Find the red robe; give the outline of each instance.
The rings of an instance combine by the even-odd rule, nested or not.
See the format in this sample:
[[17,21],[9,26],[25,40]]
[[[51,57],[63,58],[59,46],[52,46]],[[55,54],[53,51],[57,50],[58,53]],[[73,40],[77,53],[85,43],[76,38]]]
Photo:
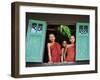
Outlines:
[[59,43],[55,42],[50,48],[51,54],[51,58],[52,62],[56,63],[59,62],[60,62],[61,49],[61,47]]
[[65,61],[70,62],[75,62],[75,45],[72,46],[71,45],[68,49],[67,47],[67,54],[65,60]]

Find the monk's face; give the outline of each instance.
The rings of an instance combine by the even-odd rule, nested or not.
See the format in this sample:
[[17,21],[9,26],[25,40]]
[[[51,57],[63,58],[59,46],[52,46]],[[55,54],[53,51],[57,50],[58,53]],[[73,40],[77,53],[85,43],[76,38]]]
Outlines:
[[55,40],[55,35],[54,34],[50,34],[49,36],[49,40],[52,42],[56,41]]
[[67,43],[66,41],[63,41],[62,46],[65,47],[66,47]]
[[75,37],[73,36],[71,36],[70,41],[72,43],[76,42],[75,41]]

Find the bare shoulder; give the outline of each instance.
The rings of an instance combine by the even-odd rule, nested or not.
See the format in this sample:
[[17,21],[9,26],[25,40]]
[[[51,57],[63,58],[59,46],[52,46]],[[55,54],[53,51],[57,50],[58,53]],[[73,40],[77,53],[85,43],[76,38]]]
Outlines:
[[51,45],[51,43],[48,43],[47,46],[50,47]]

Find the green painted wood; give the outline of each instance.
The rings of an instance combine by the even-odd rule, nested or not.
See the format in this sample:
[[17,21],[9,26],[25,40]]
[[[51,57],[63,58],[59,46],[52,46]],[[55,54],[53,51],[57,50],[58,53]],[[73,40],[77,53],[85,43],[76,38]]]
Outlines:
[[45,21],[33,20],[29,20],[28,28],[26,38],[26,62],[43,62],[43,58],[44,46],[45,41],[46,29],[46,22]]
[[89,23],[77,23],[76,26],[76,60],[89,60]]

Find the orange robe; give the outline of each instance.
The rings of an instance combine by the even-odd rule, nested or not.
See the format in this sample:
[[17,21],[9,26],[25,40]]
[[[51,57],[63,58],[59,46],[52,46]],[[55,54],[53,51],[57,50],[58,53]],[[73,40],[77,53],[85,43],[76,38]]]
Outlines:
[[72,46],[71,45],[68,49],[67,47],[67,54],[65,60],[65,61],[70,62],[75,62],[75,45]]
[[59,43],[55,42],[50,48],[51,54],[51,58],[52,62],[56,63],[59,62],[60,62],[61,49],[61,47]]

